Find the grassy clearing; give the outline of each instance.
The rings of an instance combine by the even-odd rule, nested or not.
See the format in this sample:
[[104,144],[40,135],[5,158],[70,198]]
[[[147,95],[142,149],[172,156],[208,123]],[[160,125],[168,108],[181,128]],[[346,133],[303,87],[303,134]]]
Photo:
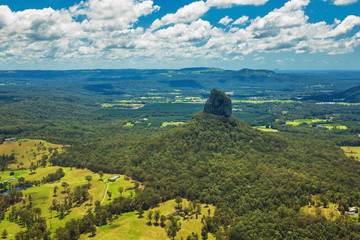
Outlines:
[[125,103],[103,103],[101,106],[104,108],[109,108],[126,109],[137,109],[141,108],[145,106],[145,104],[141,104]]
[[186,122],[163,122],[161,126],[161,128],[169,126],[178,126],[183,124]]
[[329,120],[319,119],[298,119],[291,121],[287,121],[286,123],[287,125],[298,126],[302,124],[306,124],[309,125],[315,123],[322,122],[326,122]]
[[341,147],[346,155],[349,157],[352,157],[357,160],[360,160],[360,147],[346,146],[342,147]]
[[124,127],[133,127],[135,125],[133,123],[129,122],[125,124]]
[[11,169],[17,169],[17,166],[23,164],[22,167],[25,168],[29,168],[32,162],[37,163],[37,161],[41,160],[42,156],[46,155],[48,156],[50,155],[49,148],[57,149],[60,154],[63,150],[64,145],[54,144],[41,140],[20,139],[11,143],[7,141],[0,145],[0,154],[10,155],[10,154],[14,153],[17,161],[17,163],[11,164],[8,167]]
[[[138,212],[130,212],[124,214],[113,221],[111,225],[102,226],[97,229],[97,235],[90,238],[92,239],[106,240],[119,239],[128,240],[135,240],[142,239],[140,240],[161,239],[169,239],[166,234],[166,230],[160,226],[155,226],[153,223],[151,226],[147,224],[148,220],[146,217],[148,212],[145,212],[143,218],[139,218]],[[211,216],[215,210],[214,206],[210,206],[206,207],[203,203],[201,213],[196,220],[195,214],[186,219],[180,218],[181,226],[182,226],[175,239],[186,239],[187,236],[193,232],[198,234],[201,239],[201,229],[202,225],[201,220],[202,215],[208,215],[208,209],[210,209]],[[164,203],[161,203],[159,207],[152,209],[152,211],[159,210],[162,215],[167,215],[174,214],[176,204],[174,200],[171,200]],[[81,239],[89,239],[88,235],[82,235]],[[184,200],[183,203],[184,207],[188,205],[188,201]],[[209,239],[215,239],[210,233],[209,235]]]
[[278,132],[278,130],[276,129],[266,128],[266,126],[254,126],[254,128],[255,128],[262,131],[269,132]]
[[335,125],[323,124],[325,125],[320,125],[330,130],[334,130],[338,129],[340,130],[344,130],[348,129],[347,126],[341,125]]
[[341,216],[340,212],[335,209],[337,208],[335,204],[330,204],[329,208],[310,206],[306,206],[302,207],[300,211],[304,213],[309,214],[315,216],[318,214],[319,214],[326,217],[329,220],[333,220],[340,216]]

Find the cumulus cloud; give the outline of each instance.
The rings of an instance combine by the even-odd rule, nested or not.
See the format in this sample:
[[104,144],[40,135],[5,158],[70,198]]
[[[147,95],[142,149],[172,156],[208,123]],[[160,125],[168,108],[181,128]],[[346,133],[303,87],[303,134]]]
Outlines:
[[202,1],[197,1],[185,6],[181,8],[175,13],[168,14],[163,17],[159,20],[159,19],[155,20],[153,24],[152,23],[152,28],[155,29],[159,28],[165,25],[179,23],[187,23],[192,22],[198,19],[204,15],[210,8]]
[[234,25],[244,25],[249,19],[249,17],[247,16],[243,16],[239,18],[232,23]]
[[232,23],[233,19],[228,17],[228,16],[223,17],[225,18],[220,19],[218,23],[224,25],[228,25],[231,21]]
[[352,4],[357,2],[359,0],[334,0],[334,5],[347,5]]
[[206,4],[211,7],[226,8],[228,8],[234,5],[253,5],[257,6],[260,5],[264,5],[269,0],[207,0]]
[[328,37],[336,37],[342,35],[348,34],[356,25],[360,25],[360,17],[352,15],[348,16],[340,23],[336,26],[336,28],[329,32]]
[[[52,58],[59,61],[70,62],[97,59],[107,59],[111,61],[121,60],[129,62],[146,61],[150,60],[160,62],[201,59],[216,59],[222,61],[239,60],[243,59],[245,55],[272,52],[292,52],[298,54],[312,54],[317,53],[342,54],[351,52],[360,45],[360,33],[353,33],[355,27],[360,25],[360,16],[349,15],[343,19],[334,19],[333,23],[329,24],[324,21],[316,22],[310,21],[304,10],[309,4],[309,0],[292,0],[287,2],[280,8],[274,9],[264,16],[251,19],[246,15],[234,20],[225,15],[218,23],[229,27],[217,27],[202,18],[211,7],[221,7],[244,4],[263,4],[267,1],[247,0],[221,0],[196,1],[179,9],[174,13],[167,14],[153,22],[150,27],[136,27],[136,23],[140,17],[149,15],[159,9],[152,1],[144,0],[90,0],[76,5],[69,9],[55,10],[49,8],[38,10],[28,10],[16,12],[11,11],[8,6],[0,6],[0,61],[4,62],[15,61],[20,62],[47,61]],[[259,57],[253,60],[260,61],[265,60]]]
[[159,10],[159,6],[153,5],[153,1],[122,0],[87,0],[89,1],[84,1],[70,8],[70,12],[75,16],[86,16],[87,18],[83,23],[87,28],[91,30],[114,29],[124,29],[130,27],[133,23],[137,22],[139,17],[147,15],[155,11]]

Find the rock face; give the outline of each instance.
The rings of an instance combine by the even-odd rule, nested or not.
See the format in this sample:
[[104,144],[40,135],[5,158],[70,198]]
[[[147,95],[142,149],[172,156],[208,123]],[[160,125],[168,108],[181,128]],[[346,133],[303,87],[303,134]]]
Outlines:
[[204,108],[204,112],[210,114],[221,115],[227,117],[231,116],[232,112],[232,104],[231,100],[225,93],[214,88],[211,92],[209,99],[207,100]]

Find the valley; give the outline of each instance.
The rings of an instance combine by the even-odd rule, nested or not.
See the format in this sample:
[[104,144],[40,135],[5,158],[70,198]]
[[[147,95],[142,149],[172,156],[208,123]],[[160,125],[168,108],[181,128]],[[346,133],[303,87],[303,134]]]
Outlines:
[[[113,239],[119,236],[123,239],[176,239],[258,239],[285,238],[293,234],[295,239],[344,238],[350,233],[355,237],[360,227],[357,213],[348,211],[351,207],[360,208],[359,180],[360,110],[349,89],[360,84],[357,72],[343,72],[337,80],[329,73],[295,74],[246,69],[236,71],[202,68],[171,70],[140,70],[58,71],[0,72],[0,82],[4,83],[0,97],[0,163],[1,191],[7,193],[0,195],[0,235],[6,229],[8,239],[34,238],[38,235],[43,239]],[[202,112],[213,87],[219,87],[232,101],[223,115]],[[345,92],[344,97],[327,103],[320,92],[328,96]],[[321,226],[326,226],[326,232],[316,231]],[[32,216],[27,219],[22,212]],[[218,113],[217,107],[211,107]]]

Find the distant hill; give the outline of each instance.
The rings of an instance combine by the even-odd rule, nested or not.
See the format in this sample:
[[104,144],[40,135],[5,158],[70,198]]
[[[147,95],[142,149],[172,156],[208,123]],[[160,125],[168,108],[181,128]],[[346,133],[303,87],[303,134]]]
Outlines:
[[341,92],[330,94],[323,94],[310,96],[304,99],[307,100],[325,101],[328,102],[338,101],[345,102],[360,102],[360,86],[356,86]]
[[353,87],[347,90],[337,94],[334,94],[333,97],[335,99],[343,99],[348,102],[360,102],[360,86],[355,86],[357,87]]

